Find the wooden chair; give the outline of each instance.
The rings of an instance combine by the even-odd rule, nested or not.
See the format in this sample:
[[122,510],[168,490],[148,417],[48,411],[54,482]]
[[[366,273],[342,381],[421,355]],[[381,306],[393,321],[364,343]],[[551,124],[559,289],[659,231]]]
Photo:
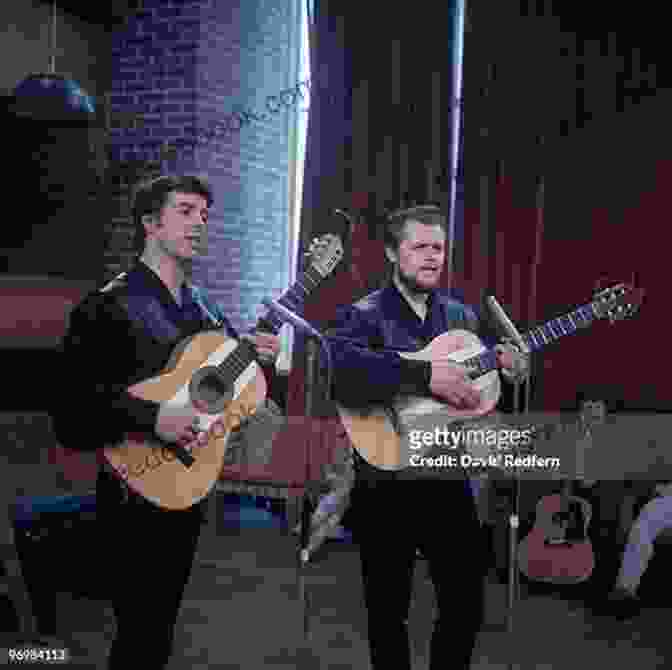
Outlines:
[[23,580],[32,605],[32,610],[39,635],[57,635],[57,592],[67,592],[106,600],[103,587],[95,569],[86,560],[90,550],[98,544],[93,537],[95,533],[96,496],[95,492],[85,496],[71,495],[27,496],[19,497],[9,506],[11,527],[14,532],[14,543],[20,563]]
[[[74,489],[89,493],[95,480],[90,479],[91,467],[87,464],[81,467],[79,459],[72,459],[71,467],[57,467],[68,462],[67,453],[60,449],[52,433],[49,416],[42,412],[4,413],[2,418],[3,468],[6,476],[0,491],[0,557],[4,570],[4,576],[0,577],[0,592],[8,595],[16,612],[19,625],[18,638],[37,644],[54,633],[40,625],[39,609],[33,600],[35,583],[22,553],[24,535],[23,528],[30,525],[30,515],[40,507],[44,512],[45,500],[57,512],[62,501],[77,497],[72,495]],[[52,556],[47,556],[42,571],[51,580],[54,576]]]
[[20,637],[27,640],[37,638],[37,624],[33,613],[32,602],[24,578],[22,566],[17,551],[10,507],[4,504],[0,517],[0,562],[3,567],[3,573],[0,577],[0,593],[8,596],[12,604],[17,616],[19,627],[18,633]]

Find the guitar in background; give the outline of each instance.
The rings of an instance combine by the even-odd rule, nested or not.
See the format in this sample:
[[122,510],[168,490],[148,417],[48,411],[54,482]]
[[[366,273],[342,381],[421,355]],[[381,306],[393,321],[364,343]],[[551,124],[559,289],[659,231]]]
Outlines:
[[[593,426],[603,423],[606,413],[604,403],[588,401],[583,403],[577,426],[576,441],[576,480],[565,480],[559,493],[542,497],[537,504],[534,525],[519,547],[518,561],[521,572],[530,580],[556,584],[573,584],[583,582],[591,576],[595,566],[594,552],[589,536],[589,529],[592,517],[592,507],[588,501],[574,494],[573,489],[577,481],[591,487],[594,482],[585,479],[585,453],[593,444]],[[571,432],[566,435],[569,443],[572,439]]]

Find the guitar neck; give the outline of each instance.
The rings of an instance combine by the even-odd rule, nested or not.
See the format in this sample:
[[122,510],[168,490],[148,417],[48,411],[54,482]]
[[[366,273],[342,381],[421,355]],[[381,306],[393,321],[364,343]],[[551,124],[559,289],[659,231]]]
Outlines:
[[[311,265],[292,286],[283,293],[278,302],[292,311],[302,313],[306,299],[319,285],[325,278]],[[249,364],[255,360],[256,356],[254,347],[248,340],[241,340],[224,362],[218,366],[219,373],[225,378],[234,379],[242,373]],[[270,311],[258,320],[254,330],[268,332],[277,335],[284,323],[274,312]]]
[[[288,309],[301,314],[306,300],[310,295],[320,284],[325,278],[312,266],[302,273],[300,278],[286,291],[282,295],[277,301]],[[265,316],[260,318],[256,324],[255,329],[278,334],[284,322],[276,313],[269,311]]]
[[[537,351],[549,344],[566,336],[574,333],[580,329],[591,326],[598,317],[592,302],[579,307],[572,311],[550,320],[526,333],[521,337],[531,352]],[[475,379],[490,372],[498,367],[496,351],[492,348],[485,351],[462,362],[468,369],[470,378]]]
[[560,491],[560,495],[563,505],[563,506],[567,504],[570,496],[573,490],[573,481],[567,477],[563,483]]
[[590,425],[582,419],[579,419],[578,429],[579,433],[575,444],[576,450],[576,462],[575,466],[576,472],[574,478],[566,478],[562,486],[560,494],[563,505],[563,509],[565,508],[569,498],[573,494],[574,484],[574,479],[580,482],[584,481],[585,473],[584,461],[586,446],[586,441],[591,439]]

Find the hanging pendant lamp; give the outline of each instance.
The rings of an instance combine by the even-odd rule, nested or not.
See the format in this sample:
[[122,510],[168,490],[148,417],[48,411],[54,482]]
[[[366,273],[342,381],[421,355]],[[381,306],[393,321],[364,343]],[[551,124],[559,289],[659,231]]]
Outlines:
[[13,112],[19,116],[43,121],[92,123],[95,117],[95,106],[92,100],[76,81],[55,73],[56,25],[56,2],[52,3],[51,52],[50,73],[31,74],[18,84],[14,90]]

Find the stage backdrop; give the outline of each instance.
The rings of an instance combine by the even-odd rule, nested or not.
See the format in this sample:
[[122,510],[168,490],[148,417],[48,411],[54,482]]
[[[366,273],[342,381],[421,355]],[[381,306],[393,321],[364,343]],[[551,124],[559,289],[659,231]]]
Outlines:
[[[324,0],[315,3],[311,40],[312,87],[305,168],[301,239],[305,249],[313,237],[329,231],[345,235],[346,254],[339,268],[306,307],[305,317],[319,328],[327,328],[339,308],[380,287],[387,278],[381,231],[387,211],[414,203],[435,202],[448,214],[451,189],[454,56],[454,36],[457,19],[454,2],[429,4],[424,12],[409,12],[405,6],[387,5],[385,12],[385,29],[372,31],[369,26],[380,24],[379,7],[364,5],[354,7]],[[305,371],[301,338],[297,338],[296,354],[290,379],[288,404],[290,413],[302,414],[305,402]],[[352,217],[351,227],[333,213],[334,207],[347,211]],[[316,412],[331,416],[334,407],[317,403]]]
[[470,3],[464,55],[465,179],[465,243],[457,255],[458,281],[470,301],[478,302],[487,294],[493,294],[523,330],[589,301],[597,280],[636,280],[647,290],[646,301],[636,319],[610,327],[603,321],[583,333],[562,339],[534,358],[533,406],[550,410],[573,404],[578,390],[596,386],[609,389],[610,400],[632,409],[672,409],[672,390],[661,382],[671,364],[657,356],[655,365],[644,365],[632,347],[647,342],[657,343],[667,297],[665,289],[666,203],[670,176],[667,123],[671,109],[670,92],[660,89],[665,37],[656,33],[653,19],[614,5],[594,22],[567,7],[530,7],[476,0]]

